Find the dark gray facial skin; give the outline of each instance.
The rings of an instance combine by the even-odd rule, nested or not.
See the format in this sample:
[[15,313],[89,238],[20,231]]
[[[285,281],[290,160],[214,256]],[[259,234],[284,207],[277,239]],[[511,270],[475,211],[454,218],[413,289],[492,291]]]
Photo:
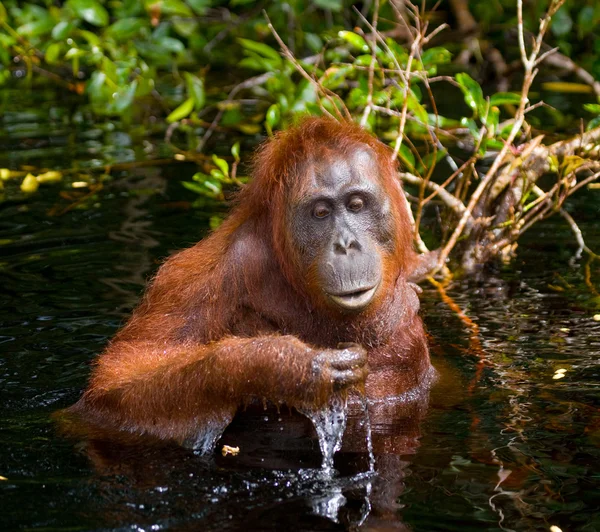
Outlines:
[[393,249],[393,226],[389,199],[380,183],[376,161],[368,148],[358,147],[354,152],[344,155],[334,151],[324,153],[308,164],[305,170],[310,185],[305,194],[293,201],[288,212],[292,238],[296,246],[303,271],[310,271],[314,282],[314,276],[328,303],[343,312],[356,313],[366,309],[374,299],[383,277],[383,255]]

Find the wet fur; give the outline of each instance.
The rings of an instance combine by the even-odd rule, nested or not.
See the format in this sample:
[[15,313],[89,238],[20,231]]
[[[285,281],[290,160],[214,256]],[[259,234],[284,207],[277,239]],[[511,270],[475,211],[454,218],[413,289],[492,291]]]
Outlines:
[[[410,226],[405,201],[388,148],[357,125],[325,119],[309,119],[266,142],[255,155],[253,181],[241,191],[229,218],[211,235],[194,246],[170,257],[160,268],[131,319],[96,360],[87,390],[69,412],[94,425],[174,440],[192,447],[208,426],[223,431],[241,405],[256,397],[297,407],[314,406],[324,403],[333,390],[326,381],[315,390],[312,361],[316,354],[336,347],[339,342],[357,342],[368,350],[370,372],[365,387],[370,398],[398,396],[428,385],[432,372],[415,289],[407,280],[415,264]],[[304,194],[306,166],[325,145],[329,153],[346,154],[367,146],[378,162],[379,178],[389,198],[392,246],[381,250],[385,274],[376,300],[366,311],[356,315],[342,314],[326,304],[310,272],[300,272],[294,240],[287,217],[289,202]]]

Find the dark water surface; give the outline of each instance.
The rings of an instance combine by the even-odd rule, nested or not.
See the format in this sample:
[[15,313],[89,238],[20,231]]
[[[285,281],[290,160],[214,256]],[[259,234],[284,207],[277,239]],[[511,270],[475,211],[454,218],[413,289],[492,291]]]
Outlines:
[[[61,185],[44,189],[31,201],[12,193],[0,208],[0,476],[0,529],[59,530],[343,530],[360,525],[372,530],[548,530],[553,525],[565,530],[600,531],[600,323],[592,318],[600,312],[600,266],[592,263],[586,284],[585,259],[569,264],[574,250],[572,237],[559,218],[538,227],[523,241],[517,260],[507,268],[481,280],[452,284],[447,293],[479,327],[478,334],[463,323],[430,285],[423,285],[422,310],[431,338],[433,358],[442,378],[431,393],[429,409],[422,419],[416,413],[373,420],[375,434],[390,445],[379,445],[375,477],[364,476],[367,460],[360,442],[335,458],[339,474],[329,479],[319,471],[320,455],[311,426],[286,412],[268,411],[238,419],[222,441],[242,448],[239,456],[204,458],[177,447],[123,444],[107,441],[73,441],[59,436],[49,415],[77,400],[86,383],[91,359],[103,348],[136,303],[148,277],[169,253],[194,242],[206,233],[211,213],[187,208],[195,197],[179,184],[195,170],[182,165],[124,171],[79,208],[65,209],[72,201],[60,195]],[[65,107],[44,103],[27,113],[16,113],[19,95],[4,93],[0,135],[0,167],[90,165],[97,159],[136,160],[149,151],[131,137],[108,126],[95,126]],[[587,199],[570,203],[569,209],[580,222],[589,246],[600,250],[600,194],[590,192]],[[554,379],[557,369],[567,370],[563,379]]]

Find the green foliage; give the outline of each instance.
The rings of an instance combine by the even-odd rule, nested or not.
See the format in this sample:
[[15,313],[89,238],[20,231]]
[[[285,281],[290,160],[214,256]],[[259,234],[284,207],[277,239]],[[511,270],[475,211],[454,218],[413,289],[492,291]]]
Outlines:
[[80,20],[87,22],[95,26],[102,27],[106,26],[109,21],[109,14],[102,4],[97,0],[69,0],[66,4]]
[[[553,18],[551,28],[551,34],[547,40],[550,46],[559,46],[561,52],[576,60],[577,64],[593,74],[596,79],[600,79],[600,34],[597,29],[600,22],[600,3],[595,0],[567,0]],[[476,0],[469,0],[469,8],[481,26],[482,34],[487,35],[500,25],[516,25],[516,2],[512,0],[496,0],[492,2],[484,2]],[[526,28],[530,31],[536,31],[539,23],[540,17],[547,8],[549,1],[543,2],[525,2],[524,18]]]
[[166,120],[171,123],[181,120],[186,117],[191,113],[194,108],[194,98],[191,97],[186,100],[179,106],[173,111],[169,114]]
[[585,110],[595,115],[596,115],[593,119],[589,121],[586,129],[589,130],[594,128],[600,126],[600,104],[587,104],[583,106]]
[[[430,131],[461,130],[479,158],[501,147],[511,128],[510,120],[520,103],[520,93],[492,91],[475,69],[450,64],[464,44],[444,41],[412,57],[406,41],[388,36],[396,27],[386,22],[394,19],[393,7],[382,1],[379,24],[384,37],[372,42],[368,29],[349,25],[357,19],[350,0],[296,0],[264,3],[270,19],[284,42],[293,47],[297,62],[291,61],[271,34],[261,10],[250,0],[70,0],[64,2],[1,0],[0,5],[0,84],[19,82],[28,84],[58,83],[67,90],[78,93],[97,117],[119,117],[124,124],[143,124],[146,116],[159,117],[159,123],[185,138],[192,153],[216,116],[220,129],[252,137],[286,127],[303,114],[336,113],[343,103],[354,117],[394,146],[405,169],[418,174],[427,174],[446,153],[442,148],[421,156],[415,145],[396,142],[401,118],[405,117],[405,134],[416,143],[430,141]],[[596,50],[595,56],[585,56],[590,70],[600,78],[600,39],[595,31],[600,18],[600,8],[597,2],[568,0],[552,21],[552,37],[564,52],[578,48],[580,40]],[[222,199],[228,187],[237,185],[246,178],[236,176],[241,144],[235,143],[229,156],[212,157],[212,168],[198,172],[183,186],[209,198]],[[515,25],[515,1],[472,2],[470,7],[485,35],[493,40],[495,24]],[[439,112],[427,77],[445,76],[444,88],[454,91],[452,108]],[[526,26],[534,31],[546,4],[529,2],[525,12]],[[507,63],[515,53],[515,42],[504,42],[504,37],[493,42],[507,55]],[[592,115],[588,127],[600,125],[600,113],[597,103],[585,107]],[[409,85],[399,76],[391,84],[389,71],[408,71]],[[554,121],[566,120],[559,110],[543,110]],[[10,77],[15,67],[27,74],[16,81]],[[244,89],[231,89],[243,81]],[[449,9],[444,1],[439,9]],[[298,73],[298,62],[304,73]]]
[[460,73],[456,75],[456,80],[464,94],[465,102],[473,111],[474,118],[483,117],[487,112],[488,105],[484,99],[483,92],[479,84],[470,76],[466,73]]

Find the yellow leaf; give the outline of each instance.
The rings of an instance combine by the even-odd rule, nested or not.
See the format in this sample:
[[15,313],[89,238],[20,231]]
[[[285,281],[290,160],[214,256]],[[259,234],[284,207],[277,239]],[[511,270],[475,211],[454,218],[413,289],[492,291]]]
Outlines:
[[584,84],[579,83],[563,82],[546,82],[542,84],[542,89],[554,92],[571,93],[591,93],[593,90],[591,86]]
[[563,175],[567,176],[576,170],[586,162],[587,160],[575,155],[566,156],[563,161]]
[[63,176],[61,172],[57,171],[48,171],[37,176],[37,180],[39,184],[46,183],[55,183],[61,181]]
[[39,184],[36,178],[33,174],[29,173],[25,177],[20,187],[21,191],[28,193],[33,193],[38,190]]
[[234,456],[238,455],[240,451],[240,447],[233,447],[226,445],[224,445],[221,452],[223,456],[231,455]]

